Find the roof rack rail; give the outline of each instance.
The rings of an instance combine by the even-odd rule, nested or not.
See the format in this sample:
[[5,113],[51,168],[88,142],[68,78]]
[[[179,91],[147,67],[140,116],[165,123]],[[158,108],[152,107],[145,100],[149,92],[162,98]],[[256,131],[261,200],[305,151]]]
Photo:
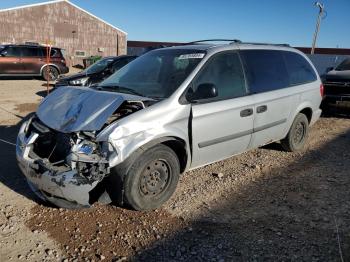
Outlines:
[[189,44],[194,44],[206,42],[220,42],[220,41],[224,42],[237,43],[241,43],[241,41],[237,39],[206,39],[204,40],[199,40],[186,43]]
[[240,43],[245,44],[260,45],[266,45],[277,46],[281,46],[290,47],[290,45],[288,44],[280,44],[268,43],[252,42],[242,42]]

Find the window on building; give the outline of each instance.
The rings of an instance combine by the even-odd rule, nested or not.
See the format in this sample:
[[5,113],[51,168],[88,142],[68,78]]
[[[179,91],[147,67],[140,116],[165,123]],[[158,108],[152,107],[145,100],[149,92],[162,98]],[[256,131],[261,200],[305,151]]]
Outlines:
[[242,50],[241,53],[244,60],[249,88],[251,93],[258,93],[276,90],[277,89],[285,88],[289,86],[289,79],[283,56],[281,51],[273,50]]
[[86,52],[81,50],[76,50],[75,52],[75,56],[78,57],[86,57]]

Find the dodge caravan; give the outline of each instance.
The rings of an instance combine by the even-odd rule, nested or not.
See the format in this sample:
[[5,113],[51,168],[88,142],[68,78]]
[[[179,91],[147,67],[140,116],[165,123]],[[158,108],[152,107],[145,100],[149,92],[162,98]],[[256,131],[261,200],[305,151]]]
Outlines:
[[21,126],[17,141],[16,153],[19,166],[26,177],[30,186],[37,195],[59,206],[69,208],[89,206],[95,202],[125,204],[137,210],[147,210],[157,208],[170,198],[176,188],[180,174],[278,140],[287,151],[297,151],[303,148],[308,137],[309,127],[315,123],[321,114],[320,106],[323,88],[317,72],[307,57],[296,49],[283,45],[243,43],[236,40],[227,44],[199,43],[153,50],[139,57],[93,88],[68,87],[57,89],[43,100],[35,114]]

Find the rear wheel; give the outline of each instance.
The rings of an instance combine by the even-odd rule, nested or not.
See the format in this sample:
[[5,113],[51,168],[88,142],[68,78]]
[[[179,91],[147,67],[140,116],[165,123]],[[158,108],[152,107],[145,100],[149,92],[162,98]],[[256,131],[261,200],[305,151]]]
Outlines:
[[59,74],[59,73],[58,69],[52,66],[47,66],[43,68],[42,73],[42,77],[43,77],[45,81],[54,81],[58,78]]
[[137,210],[149,210],[158,208],[171,197],[175,190],[178,182],[180,171],[180,166],[179,161],[174,151],[165,145],[159,144],[147,150],[132,163],[125,177],[124,184],[124,196],[128,204],[133,208]]
[[304,146],[306,142],[308,136],[309,130],[309,123],[307,118],[304,114],[300,113],[295,117],[295,118],[291,127],[286,137],[281,142],[282,147],[287,151],[294,152],[301,150]]

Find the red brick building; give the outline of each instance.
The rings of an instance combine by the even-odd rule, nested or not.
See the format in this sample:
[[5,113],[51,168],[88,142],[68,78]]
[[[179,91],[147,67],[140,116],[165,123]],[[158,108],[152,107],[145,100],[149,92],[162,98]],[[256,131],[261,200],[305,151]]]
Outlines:
[[21,44],[29,42],[44,44],[49,41],[55,46],[65,49],[65,55],[67,59],[74,59],[74,62],[78,62],[81,58],[96,55],[105,56],[126,54],[126,41],[127,33],[86,11],[72,3],[66,0],[57,0],[53,1],[0,10],[0,44],[11,43]]

